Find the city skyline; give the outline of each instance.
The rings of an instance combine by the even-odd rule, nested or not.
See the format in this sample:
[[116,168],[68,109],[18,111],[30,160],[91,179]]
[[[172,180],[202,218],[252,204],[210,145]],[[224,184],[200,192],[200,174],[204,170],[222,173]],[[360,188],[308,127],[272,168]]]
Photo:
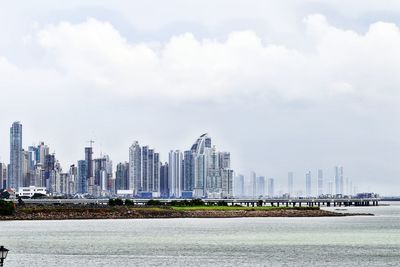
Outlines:
[[25,124],[24,147],[45,140],[58,155],[63,164],[73,161],[81,155],[80,147],[86,146],[88,140],[95,139],[94,150],[112,155],[115,162],[125,161],[127,153],[125,149],[134,140],[154,146],[165,160],[169,149],[186,147],[198,133],[208,132],[217,140],[221,140],[221,148],[235,155],[231,162],[239,172],[247,175],[253,170],[261,175],[284,179],[288,170],[302,176],[305,170],[324,169],[327,178],[333,175],[332,166],[342,165],[361,191],[375,190],[387,195],[397,195],[400,174],[399,153],[400,118],[398,84],[399,44],[400,4],[385,0],[378,5],[372,1],[346,5],[338,1],[299,1],[295,3],[280,1],[222,1],[211,6],[196,0],[189,5],[175,0],[169,3],[156,3],[162,14],[156,13],[152,5],[144,5],[139,1],[120,3],[70,1],[61,5],[47,0],[42,0],[41,4],[8,2],[0,12],[0,30],[6,37],[0,41],[0,60],[2,103],[0,107],[0,161],[8,160],[9,126],[14,120],[20,120]]
[[132,0],[0,1],[0,194],[0,266],[99,266],[358,266],[398,266],[400,257],[400,24],[400,0],[394,0]]
[[50,194],[63,194],[88,193],[95,196],[112,195],[120,191],[128,192],[132,195],[147,198],[159,197],[194,198],[214,197],[218,198],[248,196],[255,198],[262,196],[273,197],[277,196],[304,197],[313,197],[325,195],[354,195],[358,193],[358,188],[349,177],[345,176],[343,166],[334,166],[334,177],[324,180],[322,168],[317,170],[317,178],[313,179],[312,170],[305,172],[305,186],[299,186],[300,182],[295,180],[293,171],[289,172],[286,189],[278,178],[259,176],[253,170],[249,176],[237,173],[231,168],[231,154],[227,152],[217,152],[215,147],[212,143],[211,138],[207,133],[200,136],[192,146],[190,150],[170,150],[167,160],[164,165],[159,152],[147,145],[141,146],[138,141],[133,141],[129,149],[128,161],[119,162],[114,172],[112,158],[102,152],[97,157],[93,150],[94,140],[88,141],[89,146],[84,147],[84,159],[71,163],[68,172],[62,171],[63,166],[59,161],[55,153],[50,153],[50,147],[42,141],[36,146],[32,145],[26,150],[22,147],[23,133],[23,126],[20,121],[15,121],[10,128],[10,164],[2,163],[0,170],[2,174],[1,185],[17,189],[24,186],[46,187]]

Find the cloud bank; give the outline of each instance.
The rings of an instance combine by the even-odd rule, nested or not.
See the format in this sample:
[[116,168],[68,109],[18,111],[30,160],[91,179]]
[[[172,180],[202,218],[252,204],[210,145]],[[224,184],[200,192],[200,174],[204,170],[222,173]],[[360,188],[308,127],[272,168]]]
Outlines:
[[[394,137],[400,130],[392,125],[399,122],[400,46],[400,29],[395,23],[379,22],[371,23],[366,31],[360,32],[332,25],[324,15],[314,14],[303,18],[304,32],[300,32],[308,46],[294,47],[273,41],[251,29],[232,32],[220,38],[204,38],[190,32],[174,35],[164,41],[132,42],[110,22],[94,18],[76,23],[65,21],[36,27],[24,38],[26,50],[35,51],[35,64],[27,66],[13,62],[0,52],[0,82],[5,100],[0,107],[3,121],[11,117],[42,125],[33,127],[32,136],[48,136],[49,124],[54,128],[59,126],[64,130],[55,130],[52,142],[62,153],[73,155],[65,161],[71,162],[77,154],[71,151],[70,145],[56,139],[61,137],[72,141],[90,137],[87,128],[97,132],[98,138],[106,140],[128,136],[129,140],[143,138],[147,140],[153,139],[166,152],[165,140],[184,137],[176,133],[183,121],[193,133],[213,128],[220,141],[225,140],[227,149],[235,151],[238,172],[245,172],[259,168],[260,172],[284,176],[291,166],[298,169],[310,162],[313,168],[345,162],[354,168],[351,174],[362,180],[365,176],[371,181],[381,173],[390,180],[397,176],[399,169],[394,165],[399,153],[387,149],[400,146]],[[379,168],[367,171],[359,169],[374,162],[381,151],[392,159],[384,172]],[[118,160],[126,160],[124,152],[117,152],[128,145],[113,141],[104,141],[110,154],[114,153]],[[281,151],[296,153],[284,162],[277,162],[274,155],[286,154]],[[294,135],[305,138],[297,142],[312,140],[309,147],[291,143]],[[314,157],[326,151],[328,162],[320,162]],[[276,141],[280,134],[279,147],[271,143],[261,144],[267,137]],[[314,152],[297,162],[296,158],[306,149]],[[129,124],[116,133],[116,123]],[[319,125],[313,132],[306,130],[313,125]],[[331,137],[331,145],[323,139],[327,135]],[[163,134],[159,133],[153,123],[162,128]],[[375,150],[364,150],[369,143]],[[2,148],[2,154],[7,156],[7,148]],[[354,140],[362,140],[353,148]],[[384,138],[388,138],[387,143],[379,143]],[[295,147],[298,152],[292,152],[290,146]],[[372,130],[363,137],[362,132]],[[246,134],[251,140],[243,140]],[[333,128],[325,129],[329,124]]]

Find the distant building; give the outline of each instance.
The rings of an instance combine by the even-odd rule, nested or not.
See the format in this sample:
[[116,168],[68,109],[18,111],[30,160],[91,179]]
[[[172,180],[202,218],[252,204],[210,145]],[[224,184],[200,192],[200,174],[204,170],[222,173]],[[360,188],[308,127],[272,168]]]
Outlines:
[[268,181],[268,195],[271,199],[272,198],[275,196],[274,187],[274,180],[273,178],[269,178]]
[[67,186],[68,186],[67,193],[68,194],[72,195],[76,193],[77,192],[78,182],[78,168],[74,164],[70,166],[69,171]]
[[186,191],[192,191],[194,190],[195,176],[195,166],[194,153],[190,150],[188,150],[184,152],[184,156],[183,185],[183,190]]
[[245,194],[245,182],[244,184],[245,179],[244,176],[239,174],[239,175],[236,176],[234,182],[234,196],[237,197],[243,197]]
[[111,192],[111,183],[113,176],[113,166],[109,156],[105,155],[100,158],[98,158],[94,159],[94,186],[98,187],[99,190],[101,195],[103,195]]
[[342,194],[344,193],[343,188],[343,167],[341,166],[335,166],[335,189],[336,189],[335,193],[338,194]]
[[257,180],[256,174],[253,170],[250,174],[250,178],[249,183],[250,181],[249,188],[250,190],[248,196],[252,196],[250,197],[255,198],[257,193],[257,185],[256,178]]
[[153,150],[146,146],[141,147],[138,141],[134,141],[132,145],[129,150],[129,178],[128,189],[134,191],[135,195],[139,195],[143,197],[159,197],[160,193],[160,155]]
[[256,178],[256,197],[264,196],[265,194],[265,178],[264,176],[260,176]]
[[310,197],[312,196],[311,189],[311,171],[308,171],[306,174],[306,197]]
[[332,196],[333,194],[333,183],[334,182],[330,181],[328,183],[328,194]]
[[323,185],[323,172],[320,168],[318,171],[318,180],[317,184],[318,190],[318,196],[320,196],[324,194]]
[[22,124],[19,122],[14,122],[10,129],[10,165],[9,176],[8,187],[17,189],[23,186],[22,164],[23,158],[22,160],[23,155],[22,148]]
[[93,159],[93,148],[91,147],[86,147],[85,150],[86,172],[87,170],[86,176],[86,180],[88,184],[88,187],[93,187],[94,183],[94,179]]
[[194,197],[199,198],[205,197],[207,194],[207,188],[208,166],[208,162],[211,152],[211,138],[206,134],[202,134],[196,141],[191,148],[192,155],[193,153],[194,167],[195,171],[194,172]]
[[141,148],[137,140],[132,145],[129,150],[129,179],[128,188],[129,190],[133,190],[135,195],[140,191],[142,190],[141,185],[142,178],[142,174],[141,169],[142,171],[141,162]]
[[176,198],[180,198],[181,196],[182,187],[183,173],[182,163],[183,157],[182,153],[178,150],[174,151],[170,151],[169,156],[169,172],[168,176],[169,180],[168,182],[169,188],[169,193],[170,197]]
[[119,163],[116,168],[116,176],[115,174],[116,182],[116,190],[128,190],[129,188],[129,163],[127,162],[123,162],[125,163]]
[[7,165],[3,163],[0,163],[0,189],[6,189],[7,187],[7,180],[8,174],[7,169]]
[[87,173],[88,173],[87,168],[87,161],[85,160],[80,160],[79,162],[78,160],[77,176],[78,180],[77,178],[78,185],[77,183],[77,192],[80,193],[86,193],[88,192],[88,188]]
[[163,198],[169,198],[169,166],[167,162],[166,162],[160,166],[160,196]]

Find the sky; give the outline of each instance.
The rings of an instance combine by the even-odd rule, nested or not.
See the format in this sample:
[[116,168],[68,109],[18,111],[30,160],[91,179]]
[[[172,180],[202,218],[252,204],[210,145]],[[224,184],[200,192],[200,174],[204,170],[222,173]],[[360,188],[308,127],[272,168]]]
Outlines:
[[312,171],[314,190],[318,169],[323,169],[326,182],[332,180],[335,165],[344,165],[344,174],[362,191],[371,191],[386,195],[400,195],[400,2],[387,0],[376,1],[360,0],[338,1],[306,0],[302,1],[224,0],[74,1],[0,1],[0,161],[9,163],[9,128],[14,120],[23,123],[23,142],[25,147],[43,141],[49,145],[65,169],[84,157],[84,148],[93,138],[95,155],[109,154],[115,164],[128,160],[128,147],[136,140],[157,150],[164,162],[170,149],[188,150],[200,134],[209,133],[218,150],[231,152],[232,166],[236,172],[248,176],[251,171],[276,180],[276,191],[286,191],[288,171],[294,171],[296,189],[305,190],[305,172]]

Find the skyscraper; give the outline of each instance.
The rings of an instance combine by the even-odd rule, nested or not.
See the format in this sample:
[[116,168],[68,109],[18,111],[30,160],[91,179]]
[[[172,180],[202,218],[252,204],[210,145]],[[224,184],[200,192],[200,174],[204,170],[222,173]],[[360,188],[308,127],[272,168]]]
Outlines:
[[257,189],[256,174],[253,170],[250,174],[249,187],[249,194],[247,194],[253,198],[255,198],[257,193]]
[[341,166],[335,166],[335,184],[336,194],[342,194],[344,193],[343,188],[343,167]]
[[293,172],[288,172],[288,192],[289,196],[293,196]]
[[167,162],[166,161],[164,165],[163,163],[160,167],[160,196],[163,198],[169,198],[169,183],[168,185],[169,179],[169,167]]
[[320,196],[324,194],[323,185],[323,172],[320,168],[318,171],[318,196]]
[[244,190],[245,188],[244,179],[245,181],[244,176],[239,174],[235,177],[234,188],[234,193],[235,197],[243,197],[245,194]]
[[139,195],[146,198],[159,197],[160,193],[160,155],[152,149],[147,146],[140,147],[138,141],[134,141],[132,145],[129,150],[129,190],[133,190],[135,195]]
[[330,181],[328,183],[328,194],[332,196],[333,194],[333,183],[334,182]]
[[260,176],[256,178],[256,197],[263,196],[265,195],[265,178],[264,176]]
[[22,140],[22,124],[19,122],[14,122],[10,129],[10,169],[8,187],[17,189],[23,185],[23,177],[22,172],[23,174],[22,165],[23,161]]
[[68,176],[68,180],[67,187],[68,185],[67,193],[70,194],[74,194],[77,192],[78,182],[78,170],[76,166],[74,164],[70,166]]
[[93,148],[91,147],[86,147],[85,150],[85,156],[86,166],[87,170],[86,179],[90,188],[94,185],[94,178],[93,159]]
[[80,193],[86,193],[88,192],[88,188],[87,173],[88,173],[87,168],[87,161],[85,160],[81,160],[79,161],[78,162],[78,166],[77,173],[78,179],[77,192]]
[[99,187],[97,188],[101,191],[108,191],[110,186],[109,185],[112,178],[112,170],[113,172],[112,162],[109,156],[108,155],[104,155],[104,156],[100,158],[94,159],[94,186]]
[[274,180],[273,178],[269,178],[268,181],[268,196],[271,198],[273,198],[275,194],[274,189]]
[[[202,134],[196,141],[192,146],[191,149],[193,155],[194,165],[194,191],[193,195],[196,197],[204,197],[207,193],[207,182],[206,184],[208,173],[208,162],[211,151],[211,138],[206,134]],[[170,179],[171,181],[171,176]]]
[[194,190],[195,174],[195,168],[194,153],[190,150],[188,150],[184,152],[184,166],[183,185],[183,190],[188,192]]
[[137,140],[132,145],[129,150],[129,179],[128,188],[129,190],[133,190],[135,195],[137,195],[139,191],[143,190],[142,189],[141,187],[142,179],[142,174],[141,169],[142,171],[141,152],[141,148]]
[[233,197],[233,184],[234,174],[233,170],[232,170],[228,168],[224,168],[220,170],[221,172],[221,197],[223,198],[227,197],[228,198]]
[[154,198],[155,197],[159,197],[160,195],[161,180],[160,175],[161,177],[160,170],[161,166],[160,155],[159,153],[154,152],[153,160],[153,164],[152,169],[153,169],[152,182],[152,186],[150,189],[152,190]]
[[311,192],[311,171],[308,171],[306,174],[306,197],[311,197],[312,193]]
[[182,187],[181,189],[183,174],[182,161],[183,157],[182,153],[178,150],[174,151],[170,151],[169,156],[169,172],[168,176],[169,180],[168,182],[169,188],[169,193],[170,197],[178,198],[182,197],[181,196]]
[[31,185],[30,176],[29,152],[24,150],[22,150],[22,165],[21,163],[22,169],[22,186],[26,187]]
[[116,190],[128,190],[129,176],[129,163],[127,162],[123,162],[125,163],[119,163],[116,168]]
[[6,164],[2,163],[0,163],[0,189],[6,189],[7,187],[7,168]]

